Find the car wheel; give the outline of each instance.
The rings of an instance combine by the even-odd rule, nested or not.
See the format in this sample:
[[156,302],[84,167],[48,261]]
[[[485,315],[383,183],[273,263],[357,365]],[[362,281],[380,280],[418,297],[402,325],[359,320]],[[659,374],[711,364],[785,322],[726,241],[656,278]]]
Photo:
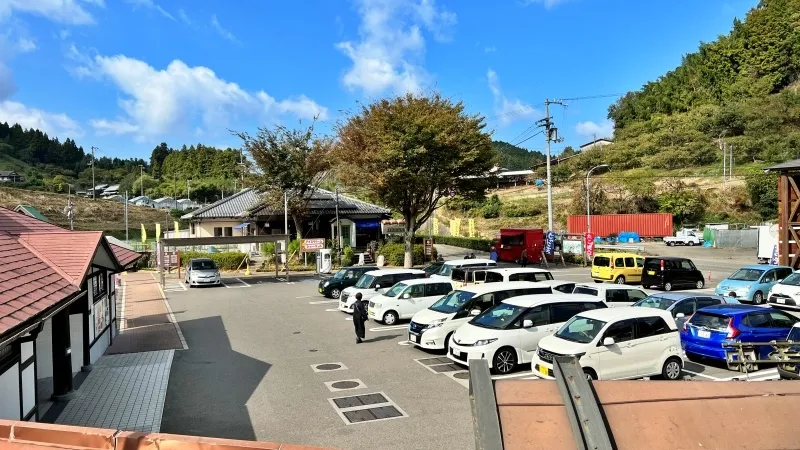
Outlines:
[[598,377],[596,373],[593,369],[589,368],[584,368],[583,371],[586,376],[587,380],[591,381],[596,379],[597,381]]
[[615,283],[618,284],[625,284],[626,280],[624,276],[622,274],[615,279]]
[[688,244],[689,246],[693,246],[695,245],[694,241],[689,241]]
[[331,297],[331,298],[336,299],[340,298],[341,294],[341,292],[339,289],[333,288],[330,293]]
[[667,242],[667,246],[672,246],[676,245],[674,243],[670,241],[671,242]]
[[704,281],[702,280],[698,280],[695,285],[697,289],[703,289],[704,287]]
[[516,368],[517,360],[516,352],[511,348],[505,347],[498,350],[494,356],[493,361],[493,370],[498,373],[503,374],[507,374],[511,372]]
[[665,291],[672,291],[673,287],[672,283],[668,282],[665,282],[663,286],[663,287]]
[[669,358],[665,363],[662,369],[662,378],[668,380],[678,380],[681,375],[682,369],[680,360],[676,358]]
[[753,296],[753,303],[757,305],[761,305],[764,301],[764,297],[762,292],[760,291],[756,291]]
[[596,283],[603,283],[603,281],[601,280],[592,280]]
[[383,323],[386,325],[393,325],[397,322],[398,318],[397,313],[393,311],[389,311],[384,314],[383,319]]

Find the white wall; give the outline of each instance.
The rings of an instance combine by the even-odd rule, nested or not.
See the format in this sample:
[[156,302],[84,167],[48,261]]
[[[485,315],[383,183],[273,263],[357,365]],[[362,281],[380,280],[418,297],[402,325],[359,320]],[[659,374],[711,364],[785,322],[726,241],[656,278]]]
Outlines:
[[20,396],[19,373],[19,364],[13,364],[7,371],[0,375],[0,419],[20,420]]
[[110,333],[111,327],[109,327],[94,344],[90,349],[90,363],[93,364],[104,354],[105,350],[109,347],[110,343]]
[[53,376],[52,355],[52,318],[45,321],[42,331],[38,335],[36,341],[36,353],[37,377],[40,379],[50,378]]
[[23,417],[29,413],[33,409],[36,404],[36,393],[35,388],[36,384],[34,366],[35,368],[35,362],[28,366],[22,373],[23,409]]
[[72,369],[73,374],[78,373],[83,365],[83,314],[74,314],[70,316],[70,325]]

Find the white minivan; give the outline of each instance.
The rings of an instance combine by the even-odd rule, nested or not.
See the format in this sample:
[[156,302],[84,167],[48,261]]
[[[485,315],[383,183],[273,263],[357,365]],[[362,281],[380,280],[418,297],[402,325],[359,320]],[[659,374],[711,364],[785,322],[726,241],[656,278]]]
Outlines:
[[485,280],[486,283],[497,282],[520,281],[527,281],[538,282],[555,279],[549,271],[538,268],[494,268],[486,271]]
[[681,376],[683,361],[679,332],[670,312],[652,308],[609,308],[584,312],[577,315],[559,329],[554,335],[543,338],[539,343],[538,353],[533,357],[531,366],[534,374],[543,378],[553,378],[553,356],[577,356],[587,378],[605,380],[638,378],[657,375],[670,380],[678,380]]
[[484,267],[489,268],[496,267],[497,263],[490,259],[464,259],[460,260],[445,261],[438,271],[431,276],[431,278],[442,278],[451,279],[453,269],[460,268],[474,268]]
[[524,295],[541,294],[552,294],[552,288],[537,283],[521,281],[517,282],[481,284],[461,287],[454,290],[436,302],[430,307],[415,314],[409,326],[409,341],[415,345],[427,349],[447,349],[451,335],[462,325],[480,312],[489,308],[508,298]]
[[631,306],[635,303],[649,296],[645,291],[635,286],[631,286],[615,284],[576,284],[572,293],[596,296],[604,300],[609,307]]
[[374,297],[369,301],[368,314],[369,318],[388,325],[393,325],[400,319],[410,319],[418,312],[427,308],[454,289],[453,281],[439,279],[423,278],[403,281],[397,283],[386,293]]
[[423,270],[413,269],[382,269],[364,273],[359,279],[356,284],[343,290],[340,296],[338,307],[339,310],[347,313],[352,314],[356,294],[360,292],[362,295],[362,300],[367,301],[376,296],[386,292],[395,284],[401,281],[420,278],[425,278],[426,274]]
[[560,293],[547,295],[529,295],[511,298],[483,312],[459,328],[452,337],[449,348],[448,357],[455,362],[462,365],[468,365],[471,359],[486,359],[490,369],[497,373],[506,374],[515,370],[518,365],[529,363],[535,354],[541,339],[554,333],[562,325],[574,316],[582,312],[607,307],[605,303],[596,297]]

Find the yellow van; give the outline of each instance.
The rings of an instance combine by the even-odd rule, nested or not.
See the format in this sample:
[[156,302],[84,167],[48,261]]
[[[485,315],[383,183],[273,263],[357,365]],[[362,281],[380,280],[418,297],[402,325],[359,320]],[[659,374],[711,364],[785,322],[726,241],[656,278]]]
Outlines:
[[642,256],[631,253],[598,253],[594,255],[591,270],[591,277],[595,282],[600,283],[607,281],[613,282],[617,284],[634,283],[641,282],[644,259]]

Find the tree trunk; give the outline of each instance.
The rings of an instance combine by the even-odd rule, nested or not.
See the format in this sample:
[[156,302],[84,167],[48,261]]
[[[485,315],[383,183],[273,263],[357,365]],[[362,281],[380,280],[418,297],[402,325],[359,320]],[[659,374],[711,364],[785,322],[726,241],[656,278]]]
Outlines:
[[409,268],[413,267],[413,249],[415,234],[415,216],[410,216],[405,218],[405,232],[404,236],[405,242],[405,249],[404,268]]
[[[302,233],[303,223],[303,217],[301,217],[296,215],[292,215],[292,218],[296,229],[297,239],[302,239],[303,231]],[[288,234],[288,229],[287,232]]]

